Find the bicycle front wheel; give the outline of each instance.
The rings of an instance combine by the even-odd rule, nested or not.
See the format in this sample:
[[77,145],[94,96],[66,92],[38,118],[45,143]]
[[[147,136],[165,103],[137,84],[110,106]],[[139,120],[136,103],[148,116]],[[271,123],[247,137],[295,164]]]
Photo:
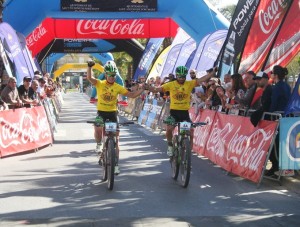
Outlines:
[[170,160],[172,171],[172,178],[175,180],[177,180],[179,172],[179,168],[178,153],[178,135],[174,135],[172,139],[173,146],[174,152],[173,158],[172,156],[170,159]]
[[107,142],[107,170],[108,184],[107,186],[109,190],[112,190],[114,185],[114,179],[115,165],[116,155],[115,148],[115,144],[113,140],[113,139],[109,138]]
[[181,150],[180,154],[181,156],[180,167],[181,181],[181,185],[185,188],[188,186],[190,178],[191,166],[191,153],[190,142],[188,138],[184,138],[181,145]]

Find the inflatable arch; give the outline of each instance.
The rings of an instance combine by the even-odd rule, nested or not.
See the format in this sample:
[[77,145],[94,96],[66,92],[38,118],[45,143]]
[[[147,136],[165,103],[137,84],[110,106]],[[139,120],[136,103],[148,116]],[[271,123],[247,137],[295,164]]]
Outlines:
[[[87,64],[85,63],[69,63],[65,64],[59,68],[59,69],[54,72],[54,80],[61,75],[63,75],[61,74],[67,70],[72,69],[85,69],[87,68]],[[104,70],[103,66],[102,66],[98,63],[97,62],[93,68],[98,70],[102,73]]]

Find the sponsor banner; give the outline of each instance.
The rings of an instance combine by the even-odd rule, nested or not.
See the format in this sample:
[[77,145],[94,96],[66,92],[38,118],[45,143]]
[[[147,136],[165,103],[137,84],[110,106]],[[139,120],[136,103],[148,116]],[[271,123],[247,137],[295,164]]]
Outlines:
[[206,153],[205,152],[206,143],[208,140],[209,135],[211,130],[212,124],[213,123],[216,112],[217,111],[209,110],[204,110],[200,112],[194,122],[207,122],[207,125],[199,127],[196,127],[194,130],[193,149],[196,152],[201,155],[206,156],[208,157]]
[[64,11],[71,11],[92,12],[152,12],[157,11],[157,0],[61,0],[61,10]]
[[265,72],[268,73],[271,71],[274,65],[280,65],[285,68],[291,60],[299,53],[300,49],[300,30],[298,24],[300,20],[300,6],[299,1],[293,1],[288,13],[281,27],[271,52],[268,60],[264,69]]
[[163,63],[165,60],[171,47],[172,46],[169,46],[163,50],[156,60],[152,67],[148,76],[148,78],[152,78],[150,77],[156,78],[158,76],[162,69]]
[[286,107],[285,111],[285,115],[287,115],[291,113],[300,113],[300,75],[299,73],[297,81],[294,88],[291,96]]
[[242,54],[240,67],[239,68],[239,72],[243,74],[244,73],[250,70],[257,72],[262,69],[264,63],[268,55],[271,50],[273,43],[279,31],[280,27],[292,1],[290,0],[273,0],[271,1],[261,1],[256,12],[255,18],[256,18],[253,22]]
[[57,39],[120,39],[143,38],[173,37],[176,35],[178,26],[171,18],[157,19],[128,19],[120,20],[122,19],[110,20],[84,20],[60,19],[46,18],[26,39],[27,45],[32,53],[32,56],[36,56],[44,48],[50,43]]
[[206,39],[205,40],[204,44],[201,50],[197,49],[197,51],[201,51],[200,56],[195,60],[199,60],[198,61],[195,68],[197,71],[197,77],[201,77],[207,74],[205,70],[212,68],[224,43],[228,30],[218,30],[212,34]]
[[[178,66],[184,66],[186,65],[188,60],[190,56],[196,49],[197,45],[194,39],[193,38],[189,38],[188,40],[184,42],[184,43],[181,47],[181,49],[178,56],[175,65],[175,69]],[[189,80],[191,79],[189,74],[187,74],[187,80]]]
[[195,128],[194,149],[196,152],[209,158],[213,162],[220,166],[225,170],[233,173],[257,183],[260,179],[265,162],[267,157],[267,153],[270,147],[278,122],[272,121],[261,120],[257,127],[253,127],[248,117],[228,115],[209,110],[204,110],[201,114],[199,121],[208,121],[209,125],[202,127]]
[[280,169],[284,170],[288,169],[299,170],[300,168],[300,118],[298,117],[293,117],[291,118],[284,118],[280,119],[280,133],[279,138],[280,136],[279,161],[279,165]]
[[257,7],[260,2],[259,0],[249,0],[245,1],[239,1],[235,9],[234,15],[233,15],[226,39],[222,48],[222,50],[219,54],[217,62],[219,63],[219,67],[218,76],[223,77],[223,75],[228,73],[231,69],[233,64],[240,61],[241,54],[243,51],[252,22],[257,9]]
[[10,59],[14,66],[14,76],[16,77],[18,86],[22,84],[23,80],[23,77],[28,76],[32,77],[31,76],[31,74],[28,68],[28,66],[25,59],[24,58],[21,45],[20,44],[19,39],[15,30],[8,24],[4,22],[0,24],[0,38],[1,38],[4,49],[9,59]]
[[0,111],[0,153],[1,157],[35,149],[51,143],[52,143],[51,131],[49,125],[45,111],[43,105],[38,107],[28,108],[23,108],[12,110]]
[[145,76],[147,73],[151,64],[159,49],[164,39],[165,38],[151,38],[148,42],[143,54],[143,55],[139,63],[138,67],[135,72],[133,79],[136,80],[137,80],[139,76]]
[[[9,76],[9,77],[13,77],[13,75],[10,63],[6,53],[1,39],[0,40],[0,53],[2,61],[6,71]],[[2,80],[4,79],[3,77]]]

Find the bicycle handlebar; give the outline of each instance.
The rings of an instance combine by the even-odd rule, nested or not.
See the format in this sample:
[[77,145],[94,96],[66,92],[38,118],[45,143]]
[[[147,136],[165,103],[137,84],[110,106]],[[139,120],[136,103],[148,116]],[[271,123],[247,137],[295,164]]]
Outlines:
[[[132,124],[134,124],[134,122],[130,121],[128,122],[124,122],[118,123],[119,125],[126,126]],[[95,121],[93,120],[88,120],[87,123],[94,124],[95,124]]]
[[[208,122],[195,122],[190,124],[192,125],[190,126],[194,127],[203,126],[208,124]],[[179,124],[181,122],[175,122],[172,124],[171,125],[175,126]],[[162,121],[164,122],[163,123],[168,124],[170,123],[166,121]]]

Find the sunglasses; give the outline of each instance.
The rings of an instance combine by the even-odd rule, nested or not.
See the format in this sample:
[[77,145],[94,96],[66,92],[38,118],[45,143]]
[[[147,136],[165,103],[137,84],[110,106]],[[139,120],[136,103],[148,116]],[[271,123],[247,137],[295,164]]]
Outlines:
[[107,73],[106,75],[109,77],[115,77],[116,75],[116,73]]

